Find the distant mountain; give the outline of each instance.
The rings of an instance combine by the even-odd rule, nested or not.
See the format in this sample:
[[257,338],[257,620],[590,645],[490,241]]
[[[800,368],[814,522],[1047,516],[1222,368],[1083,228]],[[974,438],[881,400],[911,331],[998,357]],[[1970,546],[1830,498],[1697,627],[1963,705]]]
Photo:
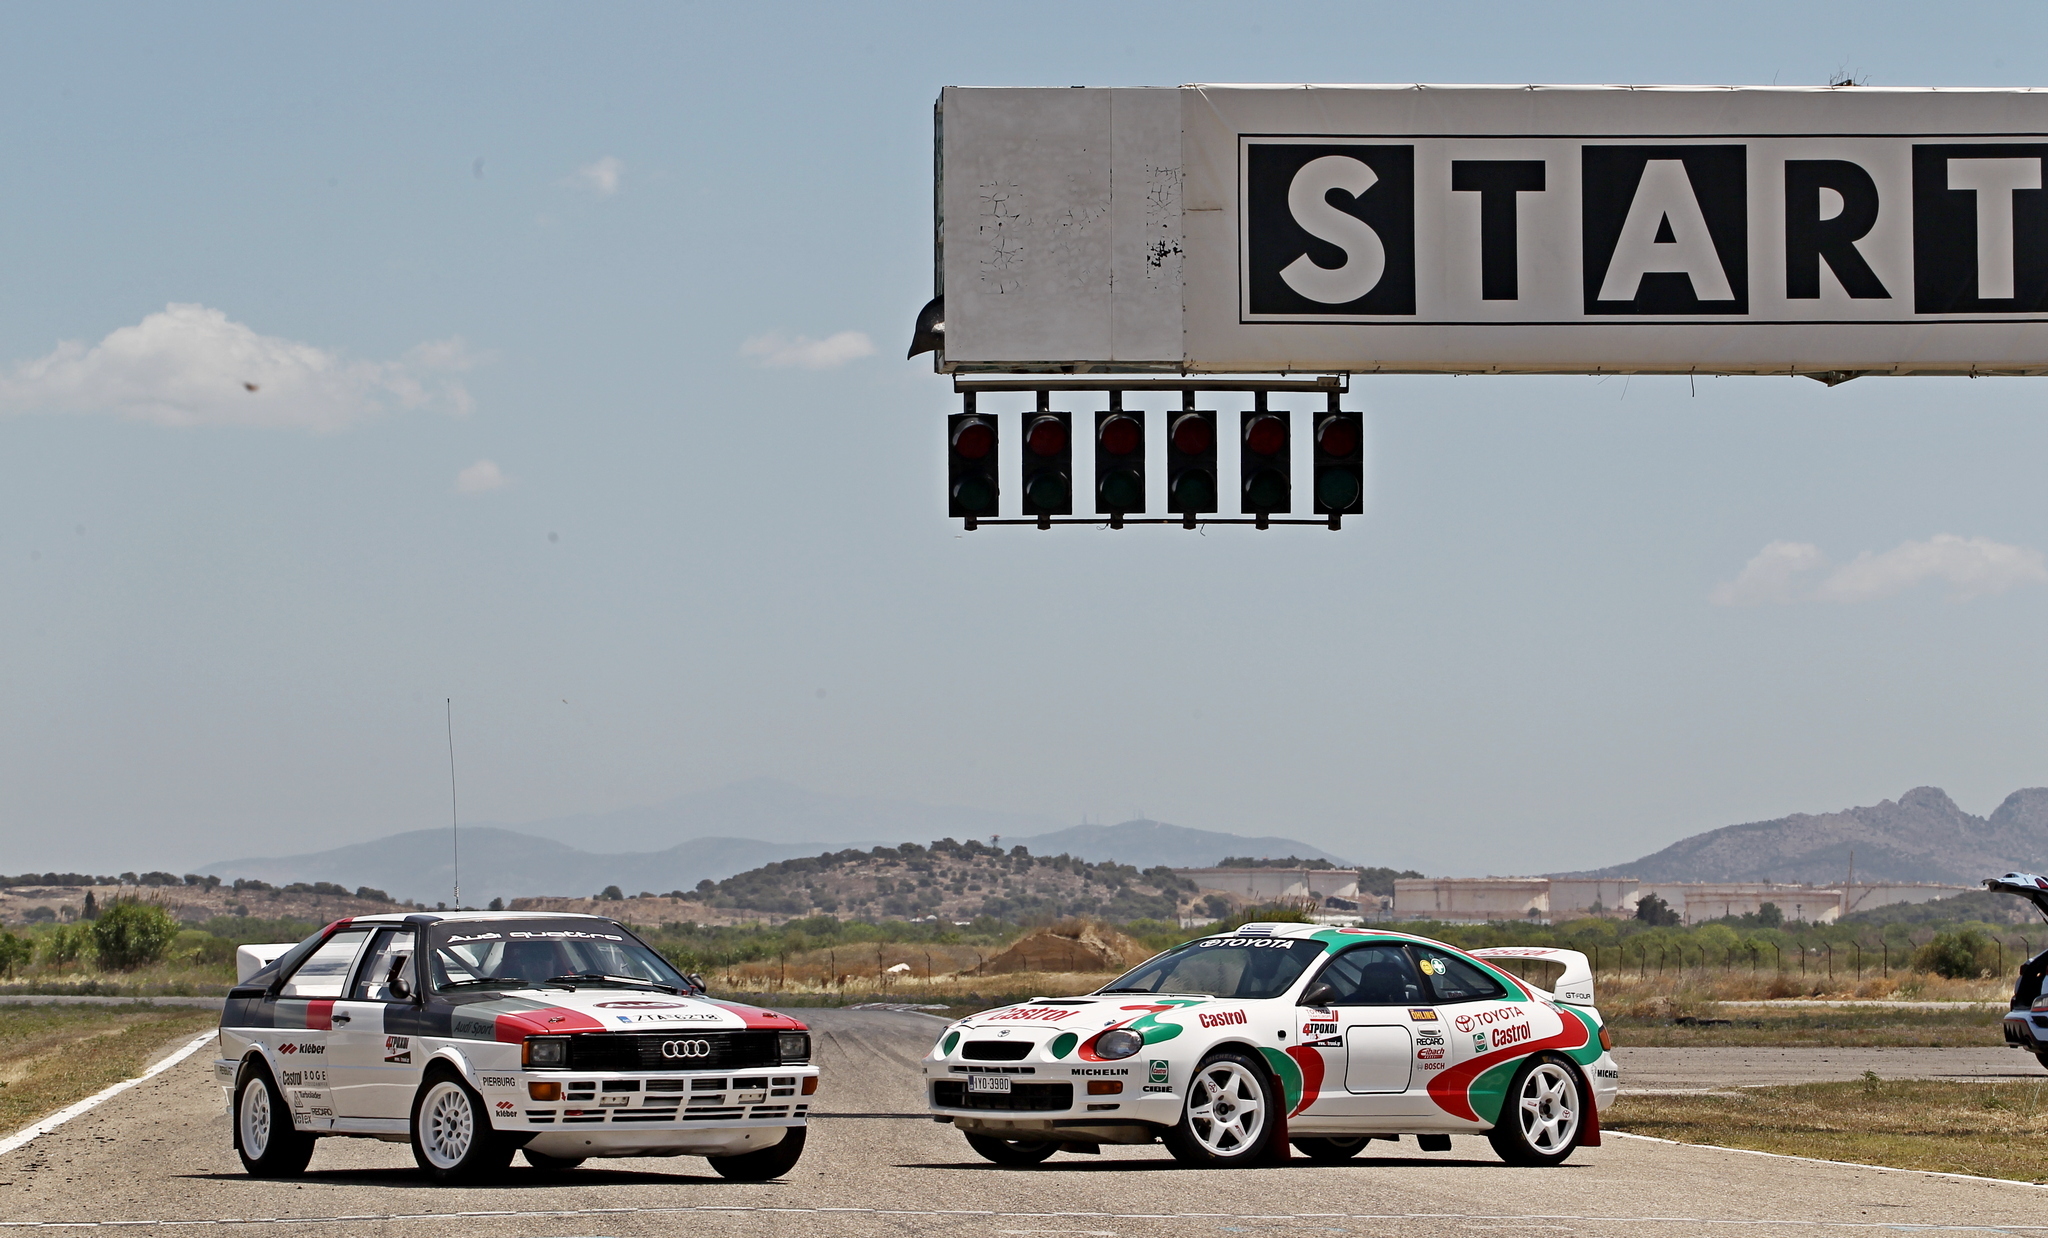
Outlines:
[[[774,780],[757,779],[643,808],[508,826],[483,823],[461,827],[463,902],[479,906],[493,897],[588,896],[616,884],[627,894],[693,889],[701,880],[719,881],[772,862],[851,848],[1001,836],[1004,849],[1024,844],[1034,855],[1070,854],[1096,863],[1112,860],[1142,868],[1211,866],[1227,855],[1337,858],[1297,840],[1206,831],[1146,820],[1045,830],[1051,819],[887,800],[828,796]],[[228,879],[253,878],[277,884],[319,880],[384,889],[395,897],[432,903],[450,899],[454,873],[449,830],[413,831],[315,853],[213,861],[196,869]]]
[[1214,866],[1226,856],[1283,857],[1327,860],[1344,867],[1350,862],[1296,840],[1276,837],[1253,837],[1181,827],[1157,821],[1138,819],[1111,826],[1083,825],[1029,837],[1014,838],[1004,834],[1003,845],[1024,844],[1035,855],[1066,853],[1093,862],[1114,860],[1141,868],[1163,865],[1177,868]]
[[1987,819],[1964,812],[1938,787],[1918,787],[1893,800],[1821,815],[1797,814],[1773,820],[1728,826],[1690,837],[1633,862],[1566,876],[1633,877],[1646,881],[1765,881],[1838,883],[1848,879],[1852,850],[1856,880],[1978,884],[1983,878],[2014,870],[2039,871],[2048,864],[2048,788],[2023,789],[2010,794]]
[[[816,854],[821,848],[814,844],[773,843],[741,838],[697,838],[658,852],[598,854],[502,828],[476,825],[460,830],[463,903],[480,907],[491,898],[536,895],[591,895],[615,883],[627,894],[693,889],[701,879],[719,880],[773,861]],[[254,878],[278,884],[300,881],[333,881],[351,887],[367,884],[399,898],[433,903],[450,899],[455,872],[449,830],[439,829],[396,834],[370,842],[309,854],[218,861],[198,868],[225,879]]]
[[910,840],[988,838],[993,834],[1026,836],[1060,829],[1062,823],[1053,818],[869,797],[834,796],[769,778],[755,778],[680,797],[654,805],[520,823],[488,823],[603,853],[662,851],[688,840],[718,837],[804,845],[814,850]]

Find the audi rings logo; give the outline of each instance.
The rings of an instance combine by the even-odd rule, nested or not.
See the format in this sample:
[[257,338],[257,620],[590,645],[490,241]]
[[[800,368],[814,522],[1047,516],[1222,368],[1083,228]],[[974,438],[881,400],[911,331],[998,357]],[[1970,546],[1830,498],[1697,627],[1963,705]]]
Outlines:
[[661,1052],[663,1058],[673,1060],[707,1058],[712,1055],[713,1050],[711,1042],[701,1039],[679,1039],[662,1041]]

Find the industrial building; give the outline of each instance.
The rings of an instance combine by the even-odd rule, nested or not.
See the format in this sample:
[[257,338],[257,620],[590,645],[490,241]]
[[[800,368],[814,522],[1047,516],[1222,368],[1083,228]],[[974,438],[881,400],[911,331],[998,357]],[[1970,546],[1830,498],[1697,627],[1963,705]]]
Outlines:
[[1775,904],[1786,920],[1828,924],[1848,913],[1891,904],[1925,902],[1973,891],[1973,887],[1928,883],[1860,883],[1825,886],[1762,882],[1674,883],[1616,879],[1516,877],[1397,879],[1392,910],[1394,918],[1473,922],[1514,919],[1546,922],[1587,916],[1634,917],[1641,899],[1655,894],[1687,923],[1758,912],[1765,903]]

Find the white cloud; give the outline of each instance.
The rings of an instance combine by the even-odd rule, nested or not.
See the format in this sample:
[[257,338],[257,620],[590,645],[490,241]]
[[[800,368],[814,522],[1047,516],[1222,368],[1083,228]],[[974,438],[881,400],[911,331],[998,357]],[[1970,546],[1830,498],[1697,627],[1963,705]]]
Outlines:
[[875,346],[869,336],[860,331],[843,331],[818,340],[802,336],[789,338],[776,330],[747,339],[741,346],[740,355],[766,367],[820,370],[836,367],[876,353]]
[[459,471],[456,478],[455,488],[458,493],[469,495],[478,494],[502,488],[511,484],[512,478],[506,475],[493,460],[481,459],[473,464]]
[[1829,576],[1813,593],[1816,601],[1859,602],[1891,596],[1929,579],[1941,579],[1953,586],[1952,598],[1959,601],[2000,594],[2019,584],[2048,582],[2048,564],[2036,549],[1941,533],[1923,541],[1908,541],[1878,555],[1867,551]]
[[260,334],[213,308],[174,302],[135,325],[116,329],[94,346],[67,340],[46,356],[17,364],[0,375],[0,413],[55,411],[108,414],[169,427],[224,425],[332,431],[393,408],[443,407],[462,414],[473,402],[464,387],[436,372],[461,371],[482,361],[457,339],[421,344],[396,362],[353,361],[317,346]]
[[1952,586],[1951,600],[1962,601],[2003,593],[2019,584],[2048,583],[2048,563],[2037,549],[1950,534],[1938,534],[1923,541],[1908,541],[1881,553],[1866,552],[1811,584],[1813,573],[1830,565],[1818,547],[1808,543],[1774,542],[1763,548],[1734,579],[1717,585],[1708,596],[1713,604],[1729,606],[1803,602],[1855,603],[1887,598],[1931,579],[1944,580]]
[[1735,579],[1717,585],[1708,598],[1713,604],[1727,606],[1742,606],[1799,600],[1801,579],[1813,569],[1824,565],[1825,559],[1818,547],[1811,544],[1778,541],[1769,544],[1748,562]]
[[614,156],[606,156],[578,169],[566,183],[591,191],[602,197],[610,197],[620,190],[624,163]]

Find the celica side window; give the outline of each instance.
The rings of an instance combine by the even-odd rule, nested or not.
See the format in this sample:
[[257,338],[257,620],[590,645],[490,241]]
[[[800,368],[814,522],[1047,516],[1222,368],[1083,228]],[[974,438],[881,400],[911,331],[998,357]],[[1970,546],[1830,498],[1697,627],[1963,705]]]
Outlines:
[[1250,1000],[1275,998],[1285,993],[1309,964],[1325,952],[1324,942],[1300,939],[1251,937],[1247,938],[1208,938],[1193,942],[1144,963],[1098,992],[1194,995]]
[[368,935],[368,930],[347,929],[335,933],[303,960],[279,990],[280,997],[327,999],[341,998],[350,966]]
[[1319,982],[1330,984],[1335,992],[1328,1004],[1340,1006],[1369,1005],[1416,1005],[1426,1001],[1416,968],[1402,948],[1391,945],[1370,945],[1351,949],[1338,956],[1318,977]]
[[1418,963],[1439,1003],[1450,1004],[1470,1001],[1500,999],[1507,996],[1507,991],[1498,981],[1464,960],[1440,951],[1419,946],[1414,948]]

